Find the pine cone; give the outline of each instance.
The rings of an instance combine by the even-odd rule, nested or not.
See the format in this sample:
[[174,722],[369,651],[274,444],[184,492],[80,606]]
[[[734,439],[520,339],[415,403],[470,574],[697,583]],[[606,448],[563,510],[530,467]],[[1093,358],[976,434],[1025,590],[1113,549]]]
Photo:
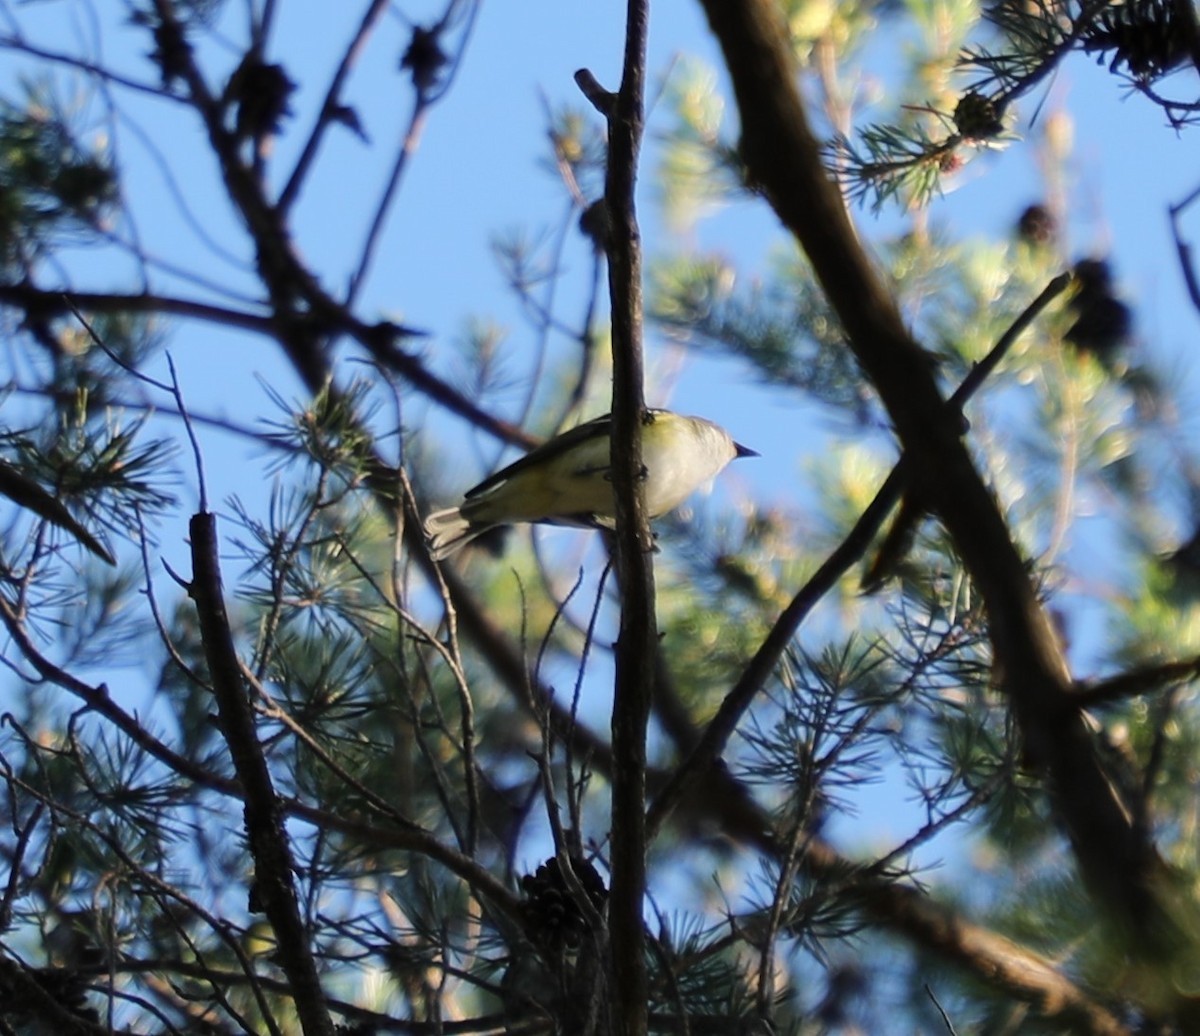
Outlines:
[[[573,896],[564,876],[557,857],[552,857],[538,867],[536,873],[522,877],[521,886],[526,895],[525,909],[529,934],[536,944],[571,950],[577,949],[589,927],[588,918]],[[595,910],[602,913],[608,897],[608,892],[599,874],[590,862],[574,856],[570,858],[571,868]]]
[[957,104],[953,116],[956,129],[961,136],[969,140],[986,140],[997,136],[1003,131],[1002,112],[998,105],[985,95],[972,91],[964,95]]

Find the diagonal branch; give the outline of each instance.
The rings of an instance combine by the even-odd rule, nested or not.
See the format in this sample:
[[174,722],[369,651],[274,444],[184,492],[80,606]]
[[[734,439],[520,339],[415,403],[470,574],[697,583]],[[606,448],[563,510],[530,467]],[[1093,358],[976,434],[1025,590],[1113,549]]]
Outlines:
[[243,793],[246,835],[255,866],[254,890],[275,932],[279,964],[288,979],[300,1022],[306,1036],[332,1036],[334,1031],[293,881],[295,865],[283,820],[284,813],[257,736],[255,720],[229,625],[222,594],[214,516],[204,512],[194,515],[189,525],[194,575],[186,590],[195,602],[220,725]]
[[[237,136],[224,126],[222,105],[209,89],[190,49],[182,50],[181,72],[189,91],[192,104],[203,123],[230,200],[241,216],[255,248],[258,275],[265,286],[272,314],[272,332],[308,389],[314,394],[326,390],[332,374],[325,348],[332,335],[349,334],[377,361],[451,409],[508,442],[532,445],[525,434],[490,416],[462,394],[428,372],[418,359],[401,350],[396,342],[413,335],[412,330],[386,322],[367,325],[327,293],[294,249],[284,209],[267,201],[257,176],[240,156]],[[156,13],[162,24],[182,39],[184,32],[168,0],[153,0]]]
[[[41,317],[56,316],[75,308],[97,313],[132,313],[176,316],[249,331],[280,340],[304,322],[296,319],[283,328],[279,319],[267,313],[253,313],[186,298],[145,293],[130,294],[63,291],[40,289],[25,283],[0,283],[0,304],[9,304]],[[428,370],[419,358],[398,348],[394,343],[396,338],[412,334],[412,330],[387,323],[367,324],[345,313],[341,316],[343,329],[368,350],[381,366],[395,373],[443,407],[509,444],[531,449],[540,441],[518,427],[487,412],[469,397]],[[297,373],[305,379],[304,371],[297,363]]]
[[[651,805],[648,820],[648,837],[652,840],[669,814],[719,759],[742,716],[767,681],[805,618],[851,566],[860,560],[908,484],[909,478],[903,456],[848,534],[785,608],[696,744]],[[974,366],[949,401],[959,414],[1031,322],[1069,283],[1068,273],[1055,278],[1010,326],[984,358]]]
[[369,35],[388,6],[387,0],[371,0],[353,39],[347,48],[329,85],[317,122],[307,140],[304,148],[278,200],[278,206],[282,212],[287,213],[297,199],[309,170],[327,130],[336,120],[341,92],[350,71]]
[[941,398],[920,347],[909,337],[896,306],[855,234],[838,191],[820,163],[820,145],[810,129],[796,82],[796,71],[781,13],[773,0],[749,0],[738,4],[701,0],[730,72],[742,121],[741,151],[750,177],[804,249],[846,331],[855,355],[882,397],[910,462],[914,487],[942,518],[985,602],[998,673],[1023,735],[1027,759],[1047,772],[1057,812],[1069,836],[1083,876],[1112,919],[1137,938],[1142,951],[1172,952],[1185,937],[1168,904],[1171,882],[1159,856],[1134,825],[1126,803],[1099,761],[1094,741],[1072,697],[1069,670],[1050,622],[1040,605],[996,502],[972,463],[952,408]]
[[1190,658],[1137,667],[1101,680],[1080,682],[1076,686],[1077,700],[1081,708],[1091,708],[1121,701],[1144,694],[1154,693],[1166,688],[1195,680],[1200,674],[1200,658]]
[[[959,967],[993,989],[1035,1005],[1046,1017],[1076,1026],[1071,1031],[1098,1036],[1129,1036],[1129,1030],[1090,994],[1033,951],[970,921],[918,889],[873,876],[821,839],[808,841],[803,866],[810,875],[838,880],[863,908],[870,920]],[[493,674],[521,707],[533,714],[532,694],[546,709],[555,735],[571,746],[571,751],[613,782],[616,764],[613,750],[557,700],[549,688],[532,685],[521,653],[487,614],[464,581],[451,568],[442,570],[461,633],[479,649]],[[771,832],[771,823],[749,791],[718,763],[700,768],[698,782],[678,804],[688,823],[713,823],[736,842],[750,845],[777,859],[781,850]],[[325,828],[341,830],[375,844],[412,848],[444,862],[485,895],[512,910],[501,888],[489,887],[487,870],[471,874],[468,860],[461,859],[422,832],[385,831],[357,819],[323,815],[311,807],[288,804],[291,812]],[[415,515],[406,523],[404,535],[413,555],[432,580],[436,570],[422,546]],[[650,769],[646,783],[659,795],[649,821],[660,823],[667,817],[654,815],[667,787],[678,775]],[[869,534],[860,549],[860,557],[870,540]]]

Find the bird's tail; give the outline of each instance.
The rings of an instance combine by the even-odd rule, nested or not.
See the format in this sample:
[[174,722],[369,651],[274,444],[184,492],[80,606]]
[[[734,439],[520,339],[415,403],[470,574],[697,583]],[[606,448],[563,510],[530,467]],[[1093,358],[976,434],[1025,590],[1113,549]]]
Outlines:
[[489,529],[491,525],[472,522],[463,516],[460,508],[456,507],[432,513],[425,521],[424,530],[432,558],[437,561],[443,560]]

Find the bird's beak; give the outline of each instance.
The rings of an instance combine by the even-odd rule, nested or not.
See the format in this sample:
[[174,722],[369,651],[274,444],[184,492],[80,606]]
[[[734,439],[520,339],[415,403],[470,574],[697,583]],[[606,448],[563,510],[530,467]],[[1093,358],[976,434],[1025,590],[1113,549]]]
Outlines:
[[757,457],[761,455],[758,452],[742,445],[736,442],[734,442],[736,458],[751,457]]

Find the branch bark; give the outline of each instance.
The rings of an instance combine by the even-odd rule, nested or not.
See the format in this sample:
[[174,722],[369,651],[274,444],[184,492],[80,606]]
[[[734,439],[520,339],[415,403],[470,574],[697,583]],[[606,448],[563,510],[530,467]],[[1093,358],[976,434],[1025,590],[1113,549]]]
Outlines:
[[898,311],[853,230],[838,189],[826,173],[796,85],[796,71],[781,13],[773,0],[748,0],[740,4],[701,0],[730,72],[741,119],[741,147],[748,174],[804,249],[846,331],[857,358],[883,399],[911,465],[913,485],[945,523],[986,603],[998,675],[1018,721],[1029,760],[1047,773],[1053,798],[1085,880],[1107,914],[1153,956],[1173,952],[1187,936],[1171,916],[1170,878],[1152,845],[1135,829],[1129,808],[1102,765],[1073,696],[1069,671],[1048,617],[1040,605],[994,498],[972,463],[954,413],[939,394],[923,351],[906,331]]
[[653,691],[657,637],[654,578],[648,517],[645,505],[642,435],[646,411],[643,386],[641,248],[634,193],[644,120],[643,108],[648,22],[647,0],[628,0],[622,80],[608,115],[608,154],[605,194],[611,229],[607,247],[612,315],[613,378],[611,468],[616,507],[616,569],[622,597],[616,657],[612,726],[614,765],[612,777],[612,887],[609,908],[610,953],[617,1031],[625,1036],[645,1036],[648,1024],[648,990],[642,910],[646,879],[646,737]]
[[254,888],[276,936],[279,965],[288,979],[300,1023],[306,1036],[333,1036],[334,1031],[293,882],[295,866],[283,820],[284,814],[257,737],[253,714],[227,618],[221,588],[214,517],[206,512],[194,515],[189,526],[194,573],[188,592],[196,603],[202,639],[221,726],[243,794],[246,833],[255,867]]

